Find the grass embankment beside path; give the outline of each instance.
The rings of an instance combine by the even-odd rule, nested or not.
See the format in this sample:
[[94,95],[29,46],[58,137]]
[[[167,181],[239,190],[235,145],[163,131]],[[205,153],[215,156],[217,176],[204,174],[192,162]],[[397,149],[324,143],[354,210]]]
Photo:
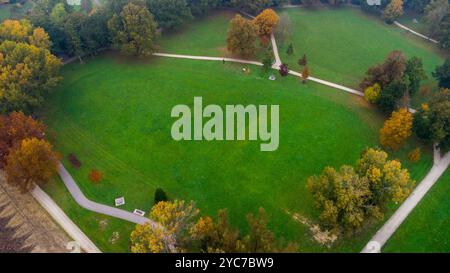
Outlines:
[[406,252],[425,253],[429,252],[448,253],[450,252],[450,185],[450,170],[447,170],[444,174],[411,213],[405,221],[387,243],[383,249],[383,252]]
[[[305,186],[307,177],[321,172],[325,166],[339,167],[343,164],[354,164],[363,148],[378,144],[378,131],[384,119],[359,97],[310,82],[304,85],[292,76],[271,81],[260,75],[259,67],[249,66],[251,74],[242,73],[242,65],[228,63],[159,58],[155,57],[147,61],[131,61],[106,54],[88,61],[83,65],[75,63],[65,66],[62,72],[64,80],[48,101],[44,115],[54,144],[63,156],[63,162],[89,199],[112,206],[116,197],[123,196],[127,199],[124,209],[131,211],[136,208],[148,211],[152,206],[155,187],[161,187],[173,198],[194,200],[204,214],[214,215],[218,209],[229,208],[231,222],[245,230],[245,215],[262,207],[266,208],[270,221],[270,226],[278,236],[300,242],[301,251],[309,252],[334,251],[357,252],[367,243],[376,227],[356,237],[339,242],[334,248],[326,249],[313,241],[307,228],[286,214],[286,210],[297,213],[313,221],[317,220],[318,213]],[[227,104],[280,104],[280,146],[276,152],[260,152],[258,142],[243,141],[211,142],[202,141],[178,142],[171,139],[170,129],[175,119],[170,117],[171,108],[178,104],[193,105],[193,96],[202,96],[204,105],[217,104],[223,107]],[[112,246],[108,244],[110,234],[98,231],[98,217],[79,208],[61,188],[62,183],[51,183],[45,189],[56,201],[104,251],[127,251],[125,236],[134,226],[119,220],[111,220],[111,232],[117,229],[124,241]],[[404,149],[391,157],[401,159],[410,170],[413,177],[419,181],[431,167],[431,153],[425,149],[421,161],[414,164],[407,163],[405,154],[418,145],[412,140]],[[104,181],[93,185],[87,178],[91,169],[98,169],[104,173]],[[71,167],[66,158],[69,153],[75,154],[83,164],[78,170]]]
[[[296,61],[305,53],[308,57],[310,72],[312,76],[351,87],[357,88],[365,73],[369,67],[382,62],[389,53],[394,50],[401,50],[408,58],[416,56],[421,58],[429,80],[424,81],[424,85],[428,85],[433,90],[437,90],[437,85],[431,73],[436,67],[444,62],[446,54],[438,50],[436,45],[414,36],[395,26],[386,24],[377,18],[368,15],[358,9],[352,8],[333,9],[325,8],[311,10],[300,8],[278,9],[280,15],[287,14],[292,24],[292,39],[279,46],[281,58],[284,62],[288,63],[290,68],[302,72]],[[413,99],[412,103],[415,108],[428,97],[418,94]],[[286,51],[290,41],[294,46],[294,55],[288,55]]]

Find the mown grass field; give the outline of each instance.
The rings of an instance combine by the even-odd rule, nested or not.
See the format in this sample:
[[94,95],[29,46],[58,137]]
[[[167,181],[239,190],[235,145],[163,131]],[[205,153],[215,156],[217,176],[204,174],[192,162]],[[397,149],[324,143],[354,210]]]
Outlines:
[[387,252],[413,252],[418,253],[435,252],[446,253],[450,252],[450,240],[449,236],[450,226],[450,219],[449,215],[450,209],[450,170],[447,170],[430,191],[418,205],[387,243],[382,251]]
[[[279,14],[288,16],[293,27],[292,38],[279,46],[281,58],[284,62],[288,63],[292,70],[301,69],[297,64],[297,60],[305,53],[309,59],[310,75],[352,87],[357,88],[367,69],[377,63],[381,63],[392,50],[401,50],[409,58],[416,55],[422,59],[429,80],[423,82],[435,90],[436,84],[431,74],[437,65],[441,65],[445,60],[444,53],[438,51],[437,47],[433,44],[411,35],[397,27],[388,25],[378,19],[367,15],[358,9],[349,8],[341,9],[325,9],[310,10],[298,8],[277,10]],[[413,101],[414,107],[426,99],[418,94]],[[295,49],[293,55],[287,55],[286,50],[291,41]]]
[[[174,199],[194,200],[204,214],[214,215],[218,209],[228,208],[232,223],[245,230],[245,215],[264,206],[270,218],[270,226],[278,236],[299,242],[302,251],[332,251],[359,252],[375,230],[377,226],[360,235],[338,242],[331,250],[321,246],[312,240],[307,227],[293,220],[285,211],[295,212],[316,222],[318,213],[305,186],[306,178],[320,172],[326,166],[338,167],[343,164],[354,164],[363,148],[378,145],[378,133],[384,118],[358,97],[309,82],[303,86],[295,77],[280,78],[275,81],[269,81],[266,74],[262,77],[258,67],[250,66],[251,74],[242,73],[242,66],[226,63],[160,58],[155,57],[147,61],[132,61],[107,54],[81,64],[70,64],[63,68],[64,80],[49,100],[43,114],[49,127],[52,141],[63,156],[63,161],[89,199],[112,206],[116,197],[123,196],[127,199],[124,209],[131,211],[136,207],[148,212],[152,205],[155,187],[161,187]],[[259,142],[249,141],[208,142],[204,141],[177,142],[171,139],[170,130],[175,119],[170,117],[171,108],[178,104],[193,105],[193,96],[202,96],[204,105],[217,104],[223,107],[227,104],[280,104],[280,146],[276,152],[260,152]],[[103,217],[91,214],[78,207],[64,191],[60,182],[48,184],[46,190],[105,251],[126,251],[126,240],[112,246],[108,241],[109,235],[99,232],[98,221]],[[410,170],[415,179],[420,180],[431,166],[431,153],[425,148],[421,161],[409,165],[404,155],[418,144],[412,141],[392,157],[401,159]],[[133,225],[111,220],[110,232],[117,230],[125,240]],[[95,185],[88,181],[88,172],[94,168],[102,171],[106,177],[101,183]],[[83,164],[79,171],[71,167],[66,158],[69,153],[75,154]]]

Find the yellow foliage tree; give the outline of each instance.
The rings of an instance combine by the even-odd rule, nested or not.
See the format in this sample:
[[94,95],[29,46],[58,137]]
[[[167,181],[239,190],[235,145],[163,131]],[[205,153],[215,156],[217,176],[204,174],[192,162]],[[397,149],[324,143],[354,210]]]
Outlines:
[[416,162],[420,160],[421,156],[421,151],[419,147],[417,147],[408,154],[408,160],[411,162]]
[[391,116],[385,123],[383,127],[380,131],[380,142],[382,146],[389,148],[393,150],[397,150],[400,146],[411,134],[413,122],[413,115],[405,108],[400,109],[400,110],[393,112]]
[[271,9],[266,9],[260,13],[253,21],[254,23],[257,27],[258,34],[261,36],[267,36],[272,34],[273,30],[277,25],[279,20],[279,16],[276,13],[276,12]]
[[383,15],[386,22],[391,23],[398,18],[403,15],[403,0],[392,0],[386,7]]
[[162,228],[156,228],[148,223],[141,225],[137,225],[135,229],[131,234],[130,238],[131,242],[131,246],[130,249],[132,253],[170,253],[171,251],[169,237],[170,239],[172,235],[166,229]]
[[380,85],[377,83],[372,86],[367,87],[364,92],[364,97],[366,101],[372,103],[376,103],[380,97],[381,89]]
[[7,157],[7,161],[5,170],[8,183],[17,186],[23,192],[27,192],[33,188],[34,184],[41,185],[47,182],[57,171],[58,157],[53,150],[52,145],[46,141],[35,138],[26,139],[21,142],[21,145],[11,151]]

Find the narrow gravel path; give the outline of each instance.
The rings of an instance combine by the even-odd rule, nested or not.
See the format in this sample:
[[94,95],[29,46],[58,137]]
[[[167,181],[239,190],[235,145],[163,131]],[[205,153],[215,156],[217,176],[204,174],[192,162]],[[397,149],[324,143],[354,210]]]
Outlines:
[[415,35],[431,42],[434,43],[438,44],[439,43],[438,41],[431,38],[427,36],[413,30],[403,25],[396,21],[394,21],[394,24],[399,27]]

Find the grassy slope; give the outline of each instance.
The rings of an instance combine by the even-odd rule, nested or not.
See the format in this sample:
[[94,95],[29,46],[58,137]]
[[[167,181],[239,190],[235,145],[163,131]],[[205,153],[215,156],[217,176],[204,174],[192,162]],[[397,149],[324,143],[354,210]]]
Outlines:
[[[88,197],[96,201],[111,205],[115,197],[124,195],[128,204],[124,208],[128,210],[138,208],[148,211],[152,205],[153,193],[156,186],[162,186],[171,197],[196,201],[203,213],[211,215],[221,208],[229,208],[233,222],[244,228],[245,213],[256,211],[259,206],[265,207],[271,220],[271,226],[279,236],[301,241],[302,251],[326,251],[311,241],[305,227],[291,220],[285,213],[284,208],[316,220],[317,213],[305,188],[305,178],[320,171],[327,165],[338,167],[343,164],[353,164],[363,147],[376,145],[378,132],[383,120],[359,98],[312,83],[300,85],[297,79],[290,77],[272,82],[260,77],[256,67],[251,75],[243,75],[240,66],[210,62],[156,58],[147,63],[133,63],[106,57],[99,57],[84,65],[74,64],[64,67],[63,74],[65,80],[55,93],[48,106],[47,121],[56,146],[65,157],[74,152],[84,164],[80,170],[69,169]],[[246,141],[222,142],[174,142],[170,136],[170,128],[174,119],[170,118],[171,107],[179,103],[192,105],[193,96],[203,96],[205,104],[280,104],[280,148],[275,152],[269,153],[259,152],[259,143]],[[358,251],[370,237],[372,231],[338,245],[333,251]],[[430,153],[426,152],[420,162],[411,166],[412,176],[419,180],[431,165]],[[91,185],[86,177],[91,168],[97,168],[105,172],[105,178],[100,185]],[[88,234],[95,234],[95,228],[90,221],[76,218]],[[59,201],[65,210],[80,211],[64,198]],[[412,148],[411,144],[395,156],[404,159],[405,151]],[[55,192],[56,185],[50,185],[48,191]]]
[[[177,54],[194,55],[220,57],[234,57],[243,58],[239,56],[235,56],[227,51],[226,44],[226,38],[230,20],[234,17],[235,13],[230,11],[215,11],[204,17],[193,20],[190,24],[185,24],[182,28],[171,33],[166,33],[159,39],[158,43],[160,52]],[[259,46],[258,47],[255,56],[249,58],[249,59],[260,60],[263,58],[265,49]]]
[[[417,56],[423,60],[424,67],[429,77],[428,84],[435,85],[430,74],[436,67],[444,62],[444,58],[437,53],[434,45],[419,38],[413,37],[397,27],[389,26],[378,20],[368,16],[356,9],[348,8],[346,9],[321,9],[312,11],[303,9],[285,9],[278,12],[288,14],[293,26],[293,35],[292,39],[296,53],[292,56],[285,54],[288,42],[280,47],[281,58],[293,68],[298,70],[297,60],[305,53],[308,57],[311,74],[314,76],[353,87],[357,87],[369,67],[375,64],[382,62],[389,52],[400,49],[408,57]],[[417,96],[414,101],[415,106],[425,98]]]
[[450,209],[450,170],[447,170],[444,174],[409,216],[387,243],[382,252],[441,252],[446,253],[450,252],[450,219],[449,215]]

